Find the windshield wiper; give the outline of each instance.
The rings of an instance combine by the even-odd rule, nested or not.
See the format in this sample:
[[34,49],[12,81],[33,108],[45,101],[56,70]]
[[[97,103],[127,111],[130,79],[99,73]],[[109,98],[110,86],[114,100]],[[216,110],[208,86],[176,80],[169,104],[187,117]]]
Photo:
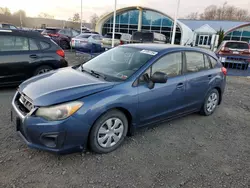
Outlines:
[[102,74],[96,72],[92,70],[90,70],[92,74],[99,78],[100,77],[101,77],[105,80],[106,80],[106,76]]
[[81,66],[81,70],[82,72],[86,72],[93,76],[97,78],[102,77],[105,81],[107,77],[105,75],[98,73],[93,70],[87,71],[89,70],[84,69],[82,65]]

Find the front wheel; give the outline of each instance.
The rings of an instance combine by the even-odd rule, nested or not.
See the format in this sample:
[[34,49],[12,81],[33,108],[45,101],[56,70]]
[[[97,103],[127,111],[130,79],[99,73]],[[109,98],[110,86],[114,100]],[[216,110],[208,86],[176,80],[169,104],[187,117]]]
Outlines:
[[204,101],[204,103],[201,109],[200,113],[203,115],[208,116],[214,113],[215,110],[219,102],[219,94],[217,89],[214,89],[210,91],[207,95]]
[[107,112],[99,118],[98,119],[93,126],[89,137],[89,142],[91,150],[97,153],[108,153],[113,151],[119,147],[122,143],[127,133],[128,129],[128,121],[125,115],[121,112],[117,110],[112,110]]

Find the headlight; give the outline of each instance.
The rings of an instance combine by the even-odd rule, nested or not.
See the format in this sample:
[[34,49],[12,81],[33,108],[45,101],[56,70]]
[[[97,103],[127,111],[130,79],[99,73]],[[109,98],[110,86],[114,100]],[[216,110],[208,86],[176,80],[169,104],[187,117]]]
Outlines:
[[58,105],[47,107],[42,107],[38,108],[38,109],[35,114],[36,116],[45,118],[46,120],[53,121],[65,119],[72,115],[73,114],[78,110],[80,109],[83,104],[83,102],[75,101],[76,102],[71,102]]

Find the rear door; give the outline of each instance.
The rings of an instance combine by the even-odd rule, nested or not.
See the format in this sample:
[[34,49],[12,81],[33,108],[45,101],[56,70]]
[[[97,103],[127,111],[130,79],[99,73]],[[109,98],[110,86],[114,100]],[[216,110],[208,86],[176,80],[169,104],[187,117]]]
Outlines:
[[29,77],[29,65],[31,60],[29,46],[29,40],[27,37],[11,35],[12,34],[5,34],[7,35],[2,34],[1,36],[0,34],[0,83],[16,82],[21,81]]
[[211,68],[210,62],[205,54],[198,52],[189,51],[185,52],[185,74],[187,83],[186,87],[187,89],[186,98],[188,105],[190,109],[194,109],[199,108],[202,103],[207,92],[211,86],[211,82],[215,81],[214,80],[215,75],[216,76],[214,72]]

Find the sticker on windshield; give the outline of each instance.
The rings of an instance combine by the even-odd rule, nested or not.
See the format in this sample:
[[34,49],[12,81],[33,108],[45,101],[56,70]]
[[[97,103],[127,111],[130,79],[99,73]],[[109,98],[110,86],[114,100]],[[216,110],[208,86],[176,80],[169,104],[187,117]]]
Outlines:
[[139,53],[143,53],[154,56],[159,53],[154,51],[148,50],[143,50]]

